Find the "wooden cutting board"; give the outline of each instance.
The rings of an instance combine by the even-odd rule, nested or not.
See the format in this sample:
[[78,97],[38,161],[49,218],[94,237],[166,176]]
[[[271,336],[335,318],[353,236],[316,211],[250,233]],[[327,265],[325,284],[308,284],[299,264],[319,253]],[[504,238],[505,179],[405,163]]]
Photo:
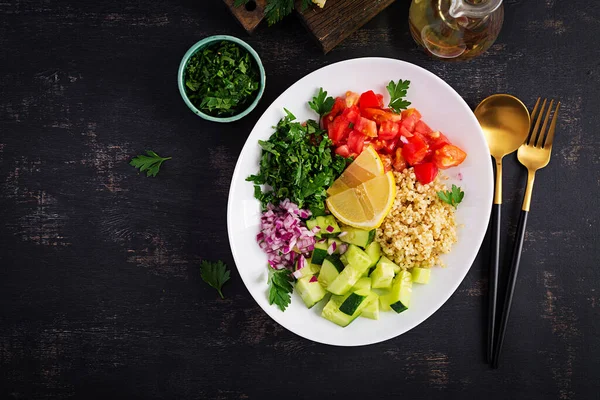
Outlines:
[[[324,8],[322,9],[315,5],[303,11],[301,9],[301,0],[296,0],[295,8],[303,23],[314,37],[324,52],[327,53],[346,38],[395,1],[396,0],[327,0]],[[233,7],[234,0],[223,0],[248,33],[251,35],[264,18],[264,9],[268,0],[254,0],[245,6]]]

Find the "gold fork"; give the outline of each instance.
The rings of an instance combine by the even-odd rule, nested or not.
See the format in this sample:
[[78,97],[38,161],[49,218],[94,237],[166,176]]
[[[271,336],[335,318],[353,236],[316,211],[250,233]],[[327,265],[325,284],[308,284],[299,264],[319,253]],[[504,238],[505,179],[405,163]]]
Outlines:
[[[500,325],[500,329],[496,344],[492,363],[493,368],[497,368],[506,330],[507,323],[510,311],[521,255],[526,224],[531,201],[533,185],[536,171],[547,166],[550,160],[560,103],[559,101],[553,111],[554,100],[551,100],[544,118],[547,100],[545,98],[539,109],[540,98],[538,98],[531,116],[532,121],[537,117],[534,127],[525,142],[518,148],[518,159],[528,170],[527,185],[517,228],[509,279]],[[553,114],[549,129],[546,130],[552,111]],[[543,118],[543,124],[540,131],[540,125]]]

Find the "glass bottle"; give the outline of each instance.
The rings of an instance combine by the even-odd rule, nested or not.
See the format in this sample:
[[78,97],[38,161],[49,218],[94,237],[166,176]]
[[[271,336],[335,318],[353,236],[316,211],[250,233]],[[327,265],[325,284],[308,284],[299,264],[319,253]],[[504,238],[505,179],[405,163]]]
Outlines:
[[439,59],[448,60],[466,60],[471,59],[485,52],[495,41],[501,29],[504,15],[502,0],[413,0],[409,12],[409,20],[410,30],[414,40],[432,56]]

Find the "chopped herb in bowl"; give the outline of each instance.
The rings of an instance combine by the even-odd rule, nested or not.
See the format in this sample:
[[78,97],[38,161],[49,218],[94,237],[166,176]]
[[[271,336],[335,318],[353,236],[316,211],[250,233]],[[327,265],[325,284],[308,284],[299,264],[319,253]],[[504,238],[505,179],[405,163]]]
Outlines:
[[215,37],[216,40],[209,40],[205,43],[200,42],[187,52],[180,69],[180,90],[189,107],[199,115],[212,120],[234,120],[236,116],[247,113],[255,104],[262,93],[264,82],[264,73],[258,57],[247,44],[239,40],[218,40],[225,37]]

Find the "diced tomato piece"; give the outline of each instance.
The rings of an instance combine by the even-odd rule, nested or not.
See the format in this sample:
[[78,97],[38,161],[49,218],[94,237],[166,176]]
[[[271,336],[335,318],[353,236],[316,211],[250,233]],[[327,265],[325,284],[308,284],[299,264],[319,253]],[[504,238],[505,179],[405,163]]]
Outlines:
[[349,127],[350,123],[347,119],[342,116],[338,116],[333,122],[329,124],[328,129],[328,136],[332,141],[334,145],[339,145],[344,143],[350,131]]
[[341,114],[346,107],[345,99],[341,97],[337,97],[334,102],[332,109],[329,113],[324,115],[322,119],[323,128],[327,130],[329,126],[334,120],[337,116]]
[[392,168],[392,158],[390,155],[384,154],[380,154],[379,156],[383,164],[385,172],[387,172],[391,170]]
[[377,96],[378,102],[380,108],[383,108],[384,104],[383,99],[383,95],[379,94],[375,95]]
[[403,117],[401,122],[402,126],[406,128],[409,132],[414,132],[417,120],[414,114],[410,114],[405,118]]
[[376,139],[378,140],[372,140],[370,143],[370,144],[374,149],[375,150],[379,152],[385,145],[385,142],[382,140]]
[[402,148],[402,154],[404,158],[408,163],[408,164],[413,166],[423,161],[423,160],[427,155],[429,148],[427,144],[420,135],[417,134],[410,138],[408,143],[404,144]]
[[358,94],[354,92],[348,91],[346,94],[345,103],[346,107],[350,107],[356,105],[359,101],[359,96]]
[[388,154],[393,155],[397,147],[398,142],[396,139],[393,139],[389,140],[384,140],[384,146],[382,150],[383,151]]
[[401,126],[400,129],[400,135],[403,136],[408,139],[415,135],[409,131],[403,126]]
[[345,158],[346,158],[350,155],[350,151],[348,145],[341,145],[335,149],[335,153]]
[[427,138],[428,142],[429,140],[430,149],[435,150],[447,144],[451,144],[449,139],[439,131],[434,131],[429,134]]
[[461,164],[463,162],[467,155],[463,150],[458,147],[451,144],[446,144],[441,147],[435,150],[433,154],[433,161],[438,168],[445,169]]
[[431,128],[424,122],[422,120],[418,120],[415,125],[415,131],[424,135],[428,135],[433,132]]
[[402,119],[405,119],[412,116],[413,117],[414,117],[416,121],[421,119],[422,117],[419,111],[415,108],[409,108],[401,112]]
[[395,155],[394,160],[392,165],[395,170],[400,172],[407,168],[407,164],[403,156],[402,155],[402,148],[397,148],[395,152]]
[[400,130],[399,123],[394,122],[390,121],[383,121],[380,127],[378,137],[383,140],[396,139]]
[[364,135],[359,132],[355,130],[353,130],[349,135],[348,137],[347,144],[350,151],[354,153],[359,154],[362,152],[364,144],[365,139],[365,135]]
[[389,121],[398,122],[401,120],[401,115],[393,113],[389,111],[383,110],[376,108],[367,108],[361,110],[362,116],[378,123],[385,121]]
[[360,117],[359,116],[353,129],[365,135],[371,137],[377,137],[377,127],[376,122],[363,117]]
[[359,100],[359,106],[361,110],[368,108],[375,108],[379,107],[379,102],[377,97],[375,93],[371,90],[368,91],[363,93],[362,93]]
[[[356,124],[358,118],[360,118],[360,111],[358,107],[356,106],[352,106],[348,108],[347,108],[342,112],[342,116],[346,118],[348,121],[354,125]],[[352,129],[353,127],[349,128]]]
[[425,163],[414,165],[414,170],[417,180],[422,184],[427,184],[433,181],[437,175],[439,169],[432,163]]

